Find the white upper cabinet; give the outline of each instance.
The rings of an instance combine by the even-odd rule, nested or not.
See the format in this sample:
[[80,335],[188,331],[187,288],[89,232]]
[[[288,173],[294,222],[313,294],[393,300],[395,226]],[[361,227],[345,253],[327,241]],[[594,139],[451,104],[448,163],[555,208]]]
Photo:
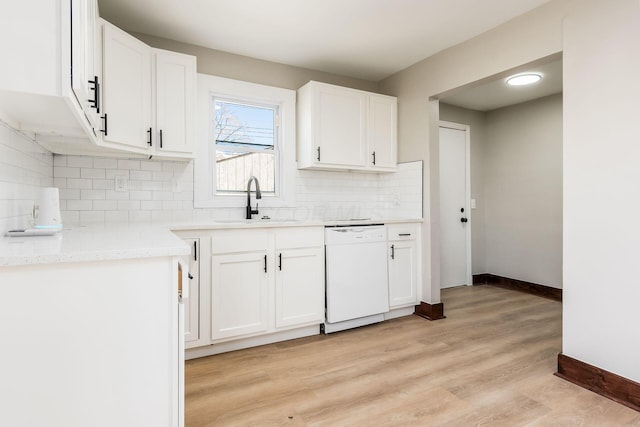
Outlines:
[[0,118],[15,129],[33,134],[38,142],[54,153],[82,155],[101,155],[135,157],[161,157],[179,159],[193,158],[196,63],[195,57],[154,49],[98,17],[97,0],[33,0],[28,2],[10,2],[3,6],[3,14],[8,17],[0,28],[0,49],[5,60],[0,68]]
[[103,142],[127,146],[124,150],[149,156],[179,158],[193,158],[194,137],[196,58],[193,56],[152,48],[106,21],[102,21],[103,31],[103,126],[101,130]]
[[71,89],[93,129],[98,127],[100,108],[100,94],[99,87],[101,79],[101,72],[99,68],[98,55],[96,47],[97,39],[97,22],[98,16],[97,5],[94,1],[78,0],[71,0],[71,36],[72,55]]
[[26,2],[4,2],[2,13],[5,18],[0,28],[0,49],[4,59],[0,72],[0,116],[15,129],[36,134],[36,138],[45,145],[50,139],[63,138],[79,138],[94,140],[93,123],[96,113],[89,108],[88,99],[93,98],[88,80],[94,80],[95,17],[97,10],[97,0],[34,0]]
[[368,166],[377,170],[384,170],[395,171],[397,162],[397,98],[388,96],[375,94],[369,94],[369,112],[368,121],[369,125],[368,142]]
[[195,96],[196,72],[196,58],[192,56],[158,49],[154,49],[155,59],[155,88],[156,102],[157,154],[170,153],[193,153],[194,141]]
[[303,169],[334,169],[372,171],[394,171],[396,166],[397,134],[397,102],[396,98],[348,88],[312,81],[298,90],[298,168]]
[[133,148],[136,152],[145,153],[151,148],[153,143],[151,83],[151,63],[152,55],[150,47],[109,23],[102,20],[103,32],[103,78],[102,93],[103,121],[101,131],[103,135],[102,140],[109,143],[120,144]]

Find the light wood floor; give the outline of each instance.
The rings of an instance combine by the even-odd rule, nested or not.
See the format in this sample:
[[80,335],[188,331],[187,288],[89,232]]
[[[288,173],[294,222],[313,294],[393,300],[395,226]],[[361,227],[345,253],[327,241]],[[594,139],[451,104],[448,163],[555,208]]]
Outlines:
[[431,322],[416,316],[411,316],[336,334],[307,338],[188,361],[186,368],[186,427],[209,426],[441,426],[621,426],[640,425],[640,413],[555,377],[556,358],[561,349],[561,304],[531,295],[487,286],[449,288],[442,293],[447,319]]

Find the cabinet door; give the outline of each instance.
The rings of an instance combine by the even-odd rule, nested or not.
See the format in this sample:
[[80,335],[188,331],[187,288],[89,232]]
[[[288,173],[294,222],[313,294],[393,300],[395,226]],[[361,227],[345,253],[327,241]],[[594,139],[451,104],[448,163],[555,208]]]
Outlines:
[[389,296],[390,308],[407,305],[417,304],[417,270],[416,241],[396,241],[394,242],[389,242]]
[[156,122],[158,143],[156,152],[159,156],[164,152],[193,153],[195,101],[196,60],[193,56],[160,50],[155,50],[156,78]]
[[266,331],[268,327],[268,272],[266,252],[260,252],[212,255],[211,276],[211,322],[212,340],[215,340]]
[[151,89],[151,49],[145,44],[107,22],[103,20],[103,113],[108,116],[103,125],[103,141],[127,145],[144,151],[154,142],[152,138],[153,134],[151,127],[152,110]]
[[371,94],[369,97],[369,127],[368,164],[370,168],[378,170],[395,170],[397,161],[397,100],[391,97],[380,95]]
[[199,255],[200,239],[188,239],[182,239],[190,246],[191,250],[188,263],[189,271],[189,289],[188,298],[184,306],[185,314],[185,325],[184,330],[186,347],[189,347],[189,343],[197,341],[200,337],[199,318],[200,274]]
[[275,291],[276,295],[276,328],[284,327],[313,322],[320,323],[324,318],[324,248],[277,250]]
[[95,66],[95,47],[97,12],[97,4],[95,0],[71,0],[71,47],[72,51],[71,60],[71,88],[75,97],[85,114],[91,126],[95,128],[97,126],[98,116],[98,86],[95,82],[96,77]]
[[311,121],[315,121],[315,148],[316,164],[321,165],[362,168],[366,166],[366,141],[367,124],[366,120],[367,100],[366,94],[359,91],[326,85],[319,85],[316,89],[315,97],[316,101],[315,110],[315,115]]

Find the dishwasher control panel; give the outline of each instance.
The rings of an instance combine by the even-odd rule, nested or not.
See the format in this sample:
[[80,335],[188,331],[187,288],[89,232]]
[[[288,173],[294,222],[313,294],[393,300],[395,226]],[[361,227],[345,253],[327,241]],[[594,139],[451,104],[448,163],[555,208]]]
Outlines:
[[387,240],[387,233],[385,225],[368,225],[364,226],[330,227],[325,228],[325,245],[348,244],[371,242],[383,242]]

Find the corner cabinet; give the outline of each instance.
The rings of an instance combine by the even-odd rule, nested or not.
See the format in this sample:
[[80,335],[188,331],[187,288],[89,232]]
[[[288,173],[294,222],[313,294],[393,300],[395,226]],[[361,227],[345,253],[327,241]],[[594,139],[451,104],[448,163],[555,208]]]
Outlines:
[[354,170],[376,172],[395,171],[397,152],[397,98],[323,83],[312,81],[298,90],[298,112],[297,116],[298,142],[298,169]]
[[152,157],[193,158],[195,105],[196,57],[164,50],[152,48],[106,21],[101,19],[103,60],[103,83],[102,88],[103,109],[101,133],[103,142],[115,148]]
[[389,304],[391,309],[406,306],[411,306],[418,303],[418,278],[420,274],[418,251],[419,251],[418,238],[419,224],[411,223],[405,224],[391,224],[387,226],[388,238],[388,264],[389,286]]
[[104,142],[122,145],[139,152],[144,153],[152,146],[152,122],[151,73],[152,57],[150,47],[106,21],[102,20],[103,74],[102,96],[103,106],[102,127],[100,131]]
[[0,49],[7,60],[0,69],[0,116],[9,126],[33,136],[40,145],[57,154],[147,158],[158,157],[180,160],[193,158],[194,137],[196,57],[155,49],[99,18],[97,0],[33,0],[28,2],[12,2],[3,7],[3,14],[8,17],[0,28]]
[[5,60],[0,68],[0,117],[15,129],[31,134],[45,147],[50,148],[49,142],[63,139],[76,141],[85,140],[87,145],[96,141],[95,125],[97,114],[93,104],[97,72],[99,61],[95,54],[97,7],[97,0],[33,0],[28,2],[4,2],[2,8],[4,18],[0,30],[0,50]]

